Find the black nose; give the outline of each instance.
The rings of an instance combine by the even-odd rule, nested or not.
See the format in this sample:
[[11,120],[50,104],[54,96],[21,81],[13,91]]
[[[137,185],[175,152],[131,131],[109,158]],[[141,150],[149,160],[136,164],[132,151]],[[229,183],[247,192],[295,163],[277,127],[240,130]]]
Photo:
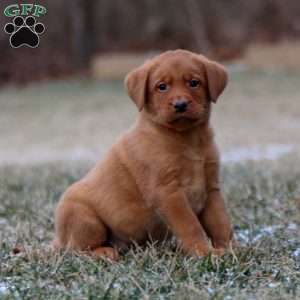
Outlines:
[[178,101],[176,101],[173,105],[176,111],[176,112],[181,113],[186,111],[187,109],[188,103],[186,101],[180,100]]

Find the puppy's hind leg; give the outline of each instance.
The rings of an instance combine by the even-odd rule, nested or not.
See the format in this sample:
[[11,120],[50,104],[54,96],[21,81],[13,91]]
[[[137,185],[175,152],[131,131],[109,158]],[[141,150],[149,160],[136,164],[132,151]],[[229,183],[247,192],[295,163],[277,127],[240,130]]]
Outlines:
[[117,250],[111,247],[104,247],[104,245],[107,241],[107,228],[93,210],[83,203],[72,201],[63,201],[58,207],[56,211],[55,222],[56,236],[53,243],[55,248],[64,248],[71,251],[84,251],[96,258],[108,258],[112,260],[118,260],[118,254]]

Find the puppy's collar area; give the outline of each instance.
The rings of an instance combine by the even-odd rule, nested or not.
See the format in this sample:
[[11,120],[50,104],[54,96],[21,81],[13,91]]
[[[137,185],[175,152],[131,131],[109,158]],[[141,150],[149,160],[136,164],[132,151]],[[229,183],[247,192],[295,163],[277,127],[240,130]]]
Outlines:
[[137,120],[136,126],[137,126],[141,128],[146,128],[151,131],[160,135],[164,133],[170,136],[170,135],[183,136],[189,136],[190,134],[199,136],[199,132],[201,136],[201,131],[205,136],[205,133],[209,131],[209,123],[208,121],[204,123],[197,124],[195,121],[193,125],[186,129],[183,129],[177,128],[171,125],[167,127],[167,124],[163,123],[159,123],[151,118],[151,115],[148,115],[146,111],[142,111],[139,116]]

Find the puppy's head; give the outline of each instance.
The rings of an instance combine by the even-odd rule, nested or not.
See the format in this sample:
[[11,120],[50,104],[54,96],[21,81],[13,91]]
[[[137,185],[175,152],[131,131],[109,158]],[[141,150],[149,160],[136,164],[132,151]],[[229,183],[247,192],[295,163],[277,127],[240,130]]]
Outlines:
[[184,130],[193,127],[202,123],[208,122],[210,114],[210,106],[211,102],[216,102],[218,98],[224,89],[227,83],[227,74],[223,66],[200,55],[184,50],[175,50],[166,52],[148,61],[138,68],[129,73],[124,81],[129,95],[136,104],[139,110],[145,110],[146,115],[156,122],[165,126],[179,130]]

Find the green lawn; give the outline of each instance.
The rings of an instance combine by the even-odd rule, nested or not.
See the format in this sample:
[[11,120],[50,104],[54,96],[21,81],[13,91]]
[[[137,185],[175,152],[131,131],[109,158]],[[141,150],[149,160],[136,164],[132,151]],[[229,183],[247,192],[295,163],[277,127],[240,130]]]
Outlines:
[[[0,299],[193,299],[300,299],[300,159],[298,154],[300,145],[300,106],[299,73],[271,73],[259,71],[246,71],[231,74],[231,84],[215,109],[213,120],[217,138],[224,157],[236,149],[273,145],[289,145],[291,150],[274,160],[224,162],[222,172],[223,188],[240,247],[222,258],[211,257],[200,259],[186,257],[176,250],[173,242],[162,244],[150,244],[143,248],[135,247],[123,255],[118,263],[98,262],[86,257],[80,257],[64,253],[55,254],[50,251],[49,242],[53,236],[53,210],[61,193],[73,182],[85,174],[96,159],[100,158],[117,136],[132,124],[136,110],[125,94],[120,82],[101,82],[77,80],[39,84],[21,88],[10,87],[0,90],[0,258]],[[21,248],[22,252],[15,254],[17,248]]]

